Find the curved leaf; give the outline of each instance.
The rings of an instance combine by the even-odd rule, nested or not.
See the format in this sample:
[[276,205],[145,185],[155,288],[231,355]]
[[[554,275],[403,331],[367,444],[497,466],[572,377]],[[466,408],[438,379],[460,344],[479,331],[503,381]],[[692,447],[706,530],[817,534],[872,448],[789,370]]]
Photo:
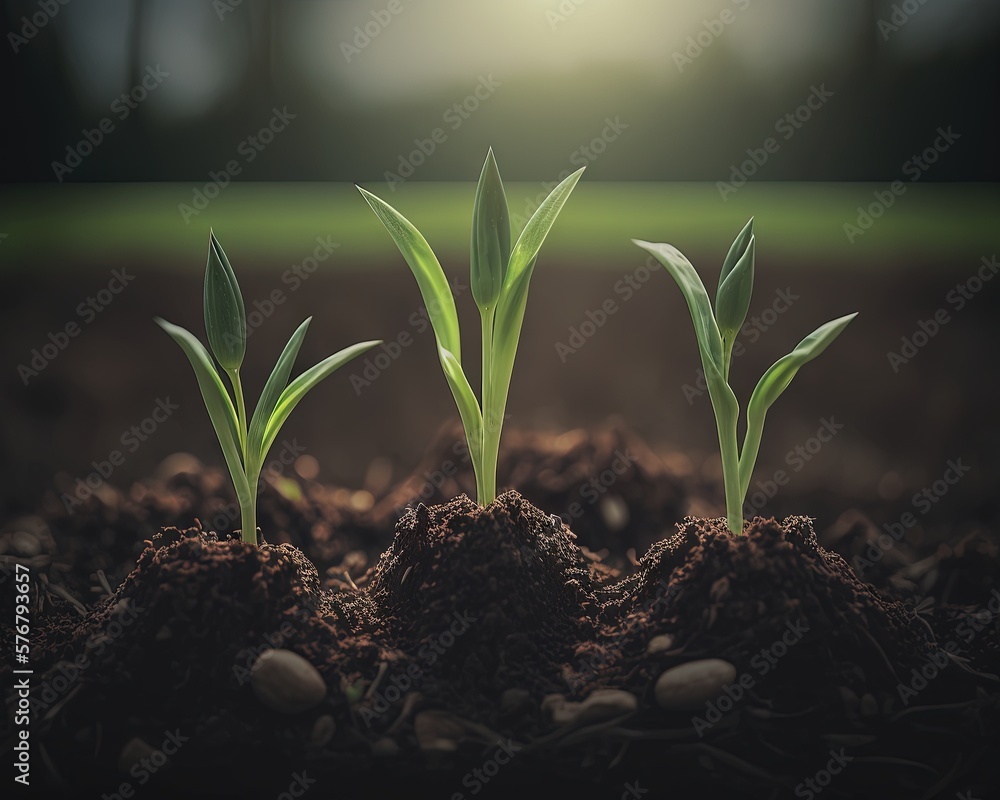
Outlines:
[[[505,292],[534,261],[552,226],[586,168],[583,167],[570,175],[554,188],[536,210],[526,224],[511,252],[503,287]],[[501,295],[500,303],[504,302]]]
[[730,248],[724,261],[719,280],[719,286],[720,288],[745,251],[749,242],[750,238],[753,234],[753,225],[754,219],[752,216],[734,240]]
[[472,223],[470,269],[473,297],[482,312],[495,307],[502,288],[511,250],[509,212],[503,185],[491,147],[483,167],[477,187]]
[[357,187],[397,245],[418,283],[438,344],[454,354],[455,358],[461,363],[460,331],[456,307],[449,283],[439,262],[426,240],[412,224],[391,206],[361,187]]
[[755,237],[751,235],[745,251],[733,267],[720,282],[717,293],[715,315],[722,339],[730,346],[735,339],[747,316],[753,288],[755,251]]
[[234,273],[228,259],[214,233],[210,231],[210,243],[204,283],[204,313],[207,336],[213,353],[221,366],[230,372],[239,368],[245,356],[247,335],[244,302]]
[[482,431],[483,419],[479,404],[459,362],[452,353],[438,345],[439,359],[460,413],[467,440],[471,458],[479,479],[478,471],[480,467],[482,447]]
[[262,391],[253,415],[249,430],[247,451],[248,455],[248,475],[252,483],[256,483],[256,477],[264,459],[262,447],[267,426],[282,393],[288,384],[290,373],[312,318],[308,317],[294,332],[280,355],[272,372]]
[[775,362],[764,374],[755,388],[748,405],[747,414],[747,432],[740,460],[740,483],[744,493],[747,489],[759,449],[763,427],[767,411],[788,386],[800,368],[823,352],[857,315],[857,311],[826,323],[807,336],[787,355]]
[[665,266],[680,288],[689,308],[707,377],[710,372],[710,364],[721,374],[723,367],[723,352],[720,332],[712,311],[710,299],[701,279],[687,258],[674,246],[662,243],[653,243],[633,239],[634,243],[647,251]]
[[482,409],[484,417],[492,425],[502,424],[516,354],[525,311],[530,281],[536,263],[533,259],[511,284],[505,286],[500,304],[497,309],[494,325],[493,356],[491,367],[491,407]]
[[354,358],[382,343],[381,339],[356,344],[344,349],[320,362],[304,372],[283,390],[268,421],[260,447],[260,461],[263,462],[280,429],[294,408],[306,393],[323,379]]
[[214,366],[208,352],[198,339],[185,329],[158,318],[154,319],[181,347],[193,367],[201,393],[233,479],[237,494],[243,499],[249,491],[240,452],[236,413],[229,396]]

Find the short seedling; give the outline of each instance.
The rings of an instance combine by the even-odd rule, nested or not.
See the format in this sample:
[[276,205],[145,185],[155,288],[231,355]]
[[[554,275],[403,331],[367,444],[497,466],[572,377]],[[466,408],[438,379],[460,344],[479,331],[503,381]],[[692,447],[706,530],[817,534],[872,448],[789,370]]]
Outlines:
[[555,220],[581,176],[583,167],[558,184],[532,215],[512,248],[507,200],[494,157],[490,149],[478,183],[473,211],[470,267],[472,292],[481,317],[482,343],[482,381],[481,406],[462,368],[460,331],[455,304],[446,275],[426,240],[406,218],[376,196],[358,187],[399,248],[416,279],[434,331],[440,362],[461,416],[476,477],[478,503],[486,507],[496,498],[496,473],[500,437],[514,361],[527,299],[528,288],[538,253]]
[[[209,343],[221,370],[217,369],[205,346],[187,330],[156,317],[157,322],[183,349],[194,369],[200,389],[231,474],[241,511],[241,536],[244,541],[257,543],[256,512],[257,488],[265,458],[291,411],[311,388],[344,364],[380,343],[376,340],[353,345],[325,359],[304,372],[289,384],[290,372],[312,318],[307,318],[294,333],[281,354],[264,388],[248,426],[240,370],[245,354],[247,333],[244,303],[234,272],[214,233],[210,233],[210,244],[204,285],[204,316]],[[233,399],[222,382],[219,372],[225,372],[232,386]]]
[[754,277],[755,240],[752,218],[733,242],[722,267],[714,311],[703,283],[687,258],[671,245],[632,240],[663,264],[678,284],[687,302],[694,325],[707,384],[716,419],[720,444],[726,499],[727,523],[731,531],[738,534],[743,532],[742,508],[759,450],[765,417],[768,409],[788,386],[800,367],[818,356],[844,329],[857,314],[853,313],[824,324],[804,339],[787,355],[780,359],[765,372],[753,392],[747,408],[747,428],[741,452],[737,443],[738,402],[728,382],[733,345],[748,313]]

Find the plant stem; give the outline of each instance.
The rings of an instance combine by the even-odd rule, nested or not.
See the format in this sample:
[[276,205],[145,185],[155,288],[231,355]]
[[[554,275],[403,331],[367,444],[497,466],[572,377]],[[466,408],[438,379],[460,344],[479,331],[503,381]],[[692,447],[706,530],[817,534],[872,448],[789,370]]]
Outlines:
[[737,441],[736,420],[726,420],[717,414],[717,424],[719,436],[726,500],[727,523],[732,533],[739,535],[743,533],[742,500],[739,461]]
[[233,370],[226,370],[229,376],[232,384],[236,403],[236,408],[238,420],[238,431],[240,442],[240,446],[243,458],[244,466],[247,462],[247,424],[245,404],[239,371],[238,368]]
[[[251,485],[247,476],[246,483],[241,493],[239,485],[236,487],[241,511],[241,539],[246,542],[257,543],[256,513],[256,504],[257,490],[256,481]],[[244,472],[246,471],[249,461],[247,450],[248,428],[244,396],[238,368],[233,370],[226,370],[232,384],[236,405],[238,425],[238,432]]]
[[494,307],[481,314],[482,330],[482,392],[481,407],[483,420],[481,457],[482,465],[482,478],[481,485],[477,486],[478,500],[479,504],[484,507],[492,503],[496,495],[496,477],[498,457],[500,426],[494,423],[495,405],[492,381],[493,334],[495,311]]
[[256,511],[256,494],[252,489],[250,498],[240,498],[241,516],[241,541],[257,544]]
[[750,414],[748,409],[747,428],[740,457],[739,470],[740,487],[742,495],[746,496],[761,443],[764,419],[762,414],[761,416]]

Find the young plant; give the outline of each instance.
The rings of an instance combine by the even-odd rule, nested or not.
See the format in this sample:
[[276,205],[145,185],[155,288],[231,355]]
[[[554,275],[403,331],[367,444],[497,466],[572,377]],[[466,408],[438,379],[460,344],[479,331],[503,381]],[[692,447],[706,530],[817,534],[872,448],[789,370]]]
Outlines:
[[752,217],[732,244],[723,264],[716,296],[714,314],[708,294],[699,276],[687,258],[671,245],[632,240],[662,263],[680,287],[692,316],[709,393],[716,419],[722,460],[728,526],[733,533],[743,533],[742,510],[759,450],[765,417],[769,408],[788,386],[800,367],[821,354],[855,317],[856,312],[828,322],[803,339],[789,354],[780,359],[765,372],[753,392],[747,408],[747,426],[742,450],[738,447],[737,434],[739,404],[729,384],[729,372],[734,342],[747,316],[753,285],[755,248]]
[[397,245],[417,281],[434,331],[440,363],[460,412],[475,473],[478,504],[487,506],[496,498],[496,473],[500,438],[512,371],[527,299],[528,289],[539,249],[585,168],[578,170],[558,184],[532,215],[512,248],[507,198],[491,148],[479,178],[473,211],[470,267],[472,292],[481,317],[482,347],[482,374],[481,405],[462,368],[460,330],[455,303],[445,273],[426,240],[410,222],[389,205],[361,187],[357,187]]
[[[311,388],[344,364],[379,344],[380,340],[359,343],[328,357],[289,382],[290,372],[312,318],[307,318],[292,335],[265,385],[249,423],[239,371],[245,357],[247,333],[244,303],[233,269],[215,234],[211,233],[204,288],[204,316],[209,343],[218,363],[218,368],[201,342],[187,330],[157,317],[156,321],[181,347],[192,365],[204,400],[232,477],[241,511],[241,536],[244,541],[257,543],[256,510],[257,488],[265,458],[291,411]],[[226,373],[232,388],[232,399],[221,378],[221,373]]]

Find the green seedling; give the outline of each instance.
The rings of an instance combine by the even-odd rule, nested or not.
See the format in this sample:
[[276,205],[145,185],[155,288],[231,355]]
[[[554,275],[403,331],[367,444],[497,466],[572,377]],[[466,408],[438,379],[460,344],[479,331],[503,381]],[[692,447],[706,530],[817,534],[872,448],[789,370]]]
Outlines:
[[[256,511],[257,489],[264,461],[282,426],[293,409],[309,390],[344,364],[379,344],[380,340],[358,343],[328,357],[289,382],[292,367],[312,318],[307,318],[292,335],[265,385],[249,423],[239,371],[245,356],[247,333],[244,303],[233,269],[215,234],[211,233],[204,288],[204,313],[207,336],[218,367],[200,341],[185,329],[156,317],[156,322],[179,344],[192,365],[205,403],[232,477],[241,511],[241,536],[244,541],[257,543]],[[232,398],[221,379],[221,373],[226,373],[232,388]]]
[[470,267],[472,292],[480,313],[482,338],[482,379],[481,404],[463,371],[459,323],[455,303],[445,273],[425,238],[405,217],[379,198],[358,186],[359,190],[395,242],[416,279],[434,331],[440,363],[460,413],[476,478],[478,503],[486,507],[496,498],[496,474],[500,437],[512,372],[527,300],[528,289],[538,253],[548,233],[583,172],[583,167],[558,184],[532,215],[512,248],[506,193],[491,149],[479,178],[473,211]]
[[747,408],[746,432],[742,450],[738,447],[737,432],[739,404],[729,384],[729,373],[734,342],[747,316],[754,279],[755,239],[752,218],[735,239],[723,263],[713,312],[709,296],[702,281],[688,259],[672,245],[632,240],[662,263],[680,287],[692,316],[707,384],[717,424],[722,460],[728,526],[733,533],[743,533],[742,510],[759,450],[766,412],[788,386],[801,367],[822,353],[855,317],[856,312],[828,322],[803,339],[789,354],[780,359],[765,372],[753,392]]

